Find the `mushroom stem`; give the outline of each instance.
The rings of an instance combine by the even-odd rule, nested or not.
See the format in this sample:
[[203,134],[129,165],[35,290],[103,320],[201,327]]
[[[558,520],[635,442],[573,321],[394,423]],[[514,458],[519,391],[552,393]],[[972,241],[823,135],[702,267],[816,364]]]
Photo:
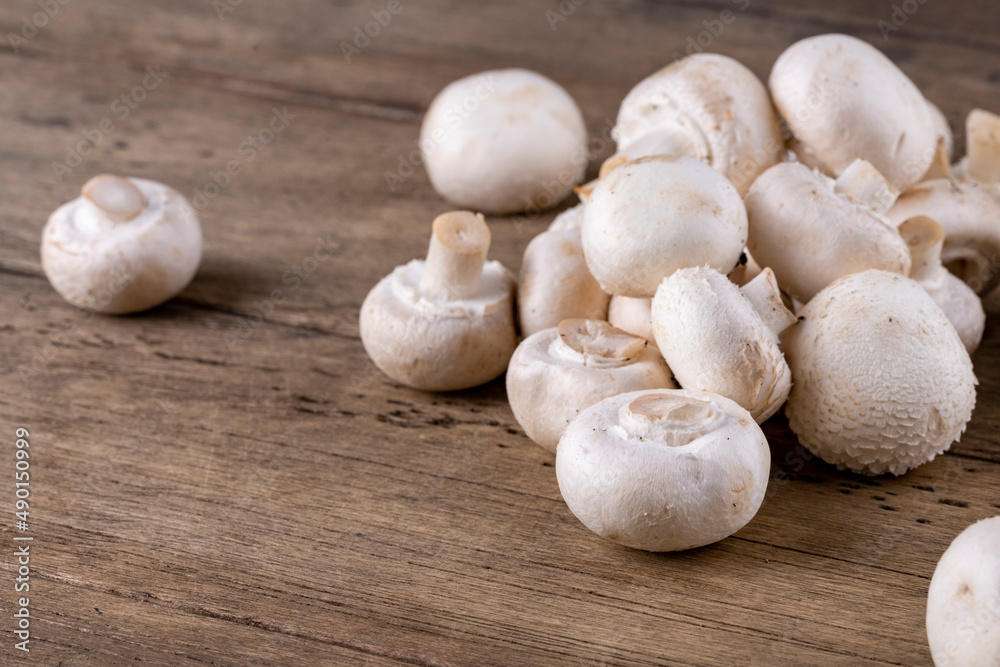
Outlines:
[[424,269],[419,285],[419,291],[425,297],[432,300],[451,301],[474,297],[480,292],[483,268],[491,239],[491,233],[482,215],[466,211],[455,211],[440,215],[433,221],[433,229]]
[[131,220],[138,216],[146,206],[145,198],[141,190],[126,178],[111,174],[101,174],[90,179],[82,188],[82,194],[84,198],[113,220],[122,222]]
[[622,407],[619,414],[619,424],[630,435],[657,442],[662,442],[671,447],[683,446],[712,431],[720,416],[714,409],[711,401],[696,399],[688,396],[665,393],[650,393],[638,397]]
[[765,325],[776,334],[780,334],[797,320],[795,315],[785,306],[773,271],[769,268],[765,268],[762,272],[740,288],[758,314]]
[[981,109],[975,109],[969,113],[966,121],[967,143],[968,174],[974,179],[983,183],[995,183],[1000,182],[1000,116]]
[[935,280],[944,269],[941,260],[941,254],[945,234],[941,226],[931,218],[924,216],[916,216],[905,221],[897,228],[909,247],[912,261],[910,278],[919,282]]
[[582,357],[584,365],[598,368],[619,367],[628,363],[645,348],[647,343],[645,339],[635,336],[616,328],[606,321],[578,319],[566,319],[558,324],[559,344],[568,355]]
[[878,170],[870,163],[860,158],[854,160],[836,179],[834,191],[847,197],[859,205],[865,206],[882,215],[888,212],[897,199],[899,194]]
[[942,179],[952,179],[952,173],[950,165],[949,156],[946,140],[942,137],[939,137],[935,154],[934,159],[924,176],[923,180]]

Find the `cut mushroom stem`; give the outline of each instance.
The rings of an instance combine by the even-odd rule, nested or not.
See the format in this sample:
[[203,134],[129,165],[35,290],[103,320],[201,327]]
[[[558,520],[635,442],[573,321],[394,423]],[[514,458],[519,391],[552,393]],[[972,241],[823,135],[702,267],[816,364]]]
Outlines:
[[572,356],[581,355],[585,366],[602,368],[617,367],[627,364],[646,347],[646,341],[615,328],[609,322],[583,319],[568,319],[561,322],[558,326],[559,339]]
[[660,442],[670,447],[684,446],[713,431],[721,415],[713,409],[713,404],[706,393],[706,400],[679,393],[656,392],[639,395],[620,409],[619,422],[626,431],[643,439]]
[[953,177],[950,165],[950,159],[948,146],[946,141],[943,137],[939,137],[934,158],[923,180],[942,179],[946,179],[951,180]]
[[780,334],[795,322],[797,318],[784,304],[777,281],[771,268],[765,268],[761,273],[739,289],[747,298],[765,325],[776,334]]
[[113,220],[122,222],[132,220],[142,212],[146,205],[146,201],[140,189],[127,179],[118,175],[102,174],[91,178],[82,188],[82,196]]
[[474,297],[480,292],[483,268],[491,239],[491,234],[482,214],[474,214],[468,211],[455,211],[440,215],[433,221],[433,228],[424,271],[419,284],[420,293],[431,300],[451,301]]
[[936,279],[942,269],[941,254],[945,233],[941,226],[932,219],[925,216],[917,216],[907,220],[900,225],[899,232],[907,243],[910,249],[912,263],[910,277],[919,282]]
[[995,183],[1000,182],[1000,116],[981,109],[974,109],[968,116],[966,121],[967,143],[967,166],[968,174],[974,179],[982,183]]
[[834,190],[839,194],[844,195],[856,203],[869,208],[879,214],[884,215],[894,204],[899,194],[876,168],[869,162],[862,159],[856,159],[836,178]]

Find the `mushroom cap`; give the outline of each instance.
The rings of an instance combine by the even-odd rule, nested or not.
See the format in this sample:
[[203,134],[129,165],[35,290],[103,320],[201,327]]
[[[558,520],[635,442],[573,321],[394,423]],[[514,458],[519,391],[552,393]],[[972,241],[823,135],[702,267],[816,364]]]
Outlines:
[[815,296],[801,311],[799,322],[788,329],[782,339],[786,357],[792,371],[793,385],[785,412],[801,443],[827,462],[865,474],[901,474],[945,451],[964,431],[974,409],[976,380],[968,353],[947,317],[918,283],[901,275],[877,270],[870,270],[840,278]]
[[929,645],[935,667],[1000,667],[1000,517],[992,517],[978,522],[968,527],[954,539],[937,564],[928,590],[926,625]]
[[203,240],[197,214],[185,197],[172,188],[151,180],[102,175],[92,179],[84,187],[85,194],[62,205],[50,216],[42,232],[41,251],[42,266],[52,286],[66,301],[78,307],[105,314],[122,314],[143,311],[163,303],[181,292],[194,277],[201,260]]
[[954,135],[949,122],[944,114],[938,106],[927,99],[927,103],[935,129],[937,137],[944,141],[944,154],[950,162],[954,157]]
[[633,160],[647,155],[664,154],[687,155],[704,161],[730,179],[742,196],[760,173],[779,161],[784,150],[784,142],[776,114],[765,86],[750,70],[736,60],[720,54],[698,53],[672,63],[643,80],[628,93],[621,105],[613,135],[618,144],[618,154]]
[[497,214],[549,208],[563,200],[583,177],[587,164],[587,134],[582,114],[571,96],[560,85],[537,73],[522,69],[506,69],[483,72],[460,79],[448,85],[435,97],[423,120],[420,142],[431,183],[441,196],[460,207]]
[[590,320],[565,320],[559,326],[543,330],[523,340],[512,357],[506,376],[507,395],[515,417],[530,438],[553,453],[567,425],[583,410],[610,396],[643,389],[674,388],[669,369],[659,354],[647,347],[646,341],[615,328],[606,322]]
[[615,168],[597,183],[585,207],[582,234],[584,253],[592,274],[607,293],[636,297],[652,297],[662,279],[680,268],[705,265],[727,273],[737,265],[747,237],[747,217],[745,208],[735,187],[718,172],[693,158],[671,159],[660,156],[640,159]]
[[886,215],[893,224],[899,225],[909,218],[923,216],[932,218],[944,229],[945,235],[941,258],[944,265],[980,295],[990,292],[1000,281],[1000,193],[1000,189],[990,184],[982,184],[972,180],[951,180],[941,178],[919,183],[901,196]]
[[556,455],[556,472],[561,494],[572,512],[594,533],[620,544],[649,551],[673,551],[699,547],[722,539],[738,531],[755,515],[765,496],[770,464],[770,451],[763,433],[748,412],[729,399],[707,392],[679,390],[645,390],[616,395],[588,408],[569,424],[559,443]]
[[767,327],[750,301],[737,286],[719,272],[708,268],[699,267],[678,270],[663,280],[652,301],[652,326],[659,349],[683,389],[708,391],[730,398],[751,414],[758,423],[765,421],[783,405],[791,388],[791,373],[778,344],[778,335]]
[[874,165],[897,191],[903,191],[919,181],[933,161],[938,133],[934,118],[924,97],[912,81],[888,58],[874,47],[856,38],[841,34],[825,34],[801,40],[784,51],[775,62],[768,82],[774,104],[794,136],[792,146],[802,161],[831,175],[837,176],[859,156]]
[[906,244],[892,224],[868,207],[834,191],[835,181],[799,163],[785,162],[774,166],[757,179],[747,195],[746,206],[750,222],[748,248],[759,264],[773,270],[783,290],[804,303],[826,286],[842,276],[873,268],[907,274],[910,267],[909,251]]
[[474,298],[449,301],[429,300],[420,293],[419,286],[425,264],[424,260],[414,260],[397,268],[370,291],[362,305],[360,316],[360,333],[366,351],[377,367],[395,381],[414,388],[432,391],[452,391],[477,386],[494,379],[504,372],[517,343],[514,322],[513,297],[516,287],[513,275],[497,261],[484,263],[480,293]]
[[580,203],[563,211],[557,215],[548,228],[551,231],[570,229],[581,230],[583,222],[583,215],[584,205]]
[[639,298],[615,295],[611,297],[608,309],[608,321],[615,327],[639,337],[646,339],[650,347],[658,350],[653,332],[651,316],[652,299],[643,297]]
[[525,249],[518,284],[517,298],[518,314],[522,335],[529,336],[544,329],[557,326],[562,320],[576,318],[600,320],[606,319],[610,296],[603,291],[588,269],[583,253],[581,233],[578,229],[547,230],[535,236]]

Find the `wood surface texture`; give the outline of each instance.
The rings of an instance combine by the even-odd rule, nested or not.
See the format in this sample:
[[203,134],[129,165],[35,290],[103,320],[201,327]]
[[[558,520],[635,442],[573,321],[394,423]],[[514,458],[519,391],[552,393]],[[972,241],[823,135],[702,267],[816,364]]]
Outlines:
[[[520,66],[540,71],[565,86],[582,107],[595,146],[591,174],[614,147],[603,140],[623,96],[636,82],[673,59],[728,9],[734,17],[706,49],[738,58],[764,79],[780,51],[800,38],[829,31],[855,34],[882,49],[943,109],[960,137],[965,115],[974,106],[1000,111],[1000,5],[994,0],[911,2],[918,10],[884,40],[877,21],[892,21],[893,3],[864,1],[562,2],[566,20],[549,25],[560,2],[402,0],[402,10],[349,63],[340,46],[389,2],[224,0],[95,1],[48,0],[58,10],[24,43],[0,39],[0,433],[0,665],[123,665],[930,665],[923,620],[929,580],[941,552],[965,525],[1000,512],[1000,297],[989,298],[987,334],[973,361],[981,386],[970,429],[950,452],[900,478],[863,478],[805,458],[781,416],[764,425],[775,459],[767,498],[757,517],[734,537],[691,552],[661,555],[629,550],[596,537],[576,520],[559,497],[552,456],[528,440],[507,407],[502,380],[472,391],[436,396],[395,385],[369,363],[358,337],[358,310],[367,291],[393,267],[425,253],[432,218],[450,207],[435,194],[422,167],[391,189],[385,179],[415,149],[423,110],[448,81],[489,68]],[[238,146],[286,108],[290,121],[202,210],[205,256],[195,280],[178,298],[148,313],[125,317],[96,317],[69,306],[51,289],[41,270],[38,247],[46,217],[95,173],[114,172],[160,180],[193,199],[230,160],[242,160]],[[31,652],[14,650],[14,431],[21,426],[31,433]],[[494,217],[491,256],[517,271],[524,246],[555,216],[553,211],[516,222]],[[115,125],[77,167],[59,177],[53,167],[108,118]],[[0,3],[1,33],[20,33],[45,2]],[[150,66],[163,78],[123,119],[120,98],[142,84]],[[318,239],[330,239],[332,257],[312,263]]]

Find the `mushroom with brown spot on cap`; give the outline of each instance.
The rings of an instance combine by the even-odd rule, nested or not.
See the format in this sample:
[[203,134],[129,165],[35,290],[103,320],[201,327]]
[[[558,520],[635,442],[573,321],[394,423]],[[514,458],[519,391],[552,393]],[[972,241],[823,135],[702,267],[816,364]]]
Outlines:
[[674,388],[669,369],[660,355],[648,347],[645,340],[615,328],[605,321],[573,319],[561,322],[557,328],[550,328],[534,334],[522,341],[512,357],[506,376],[507,395],[514,415],[529,437],[547,450],[554,452],[561,436],[569,422],[586,408],[610,396],[641,389]]
[[941,557],[934,571],[928,590],[926,614],[926,630],[930,649],[935,667],[1000,667],[1000,517],[991,517],[980,521],[968,527],[955,538]]
[[632,160],[651,155],[689,156],[707,163],[729,179],[743,196],[756,177],[781,159],[784,143],[777,117],[766,88],[752,72],[736,60],[720,54],[698,53],[673,63],[644,79],[627,94],[621,105],[613,135],[618,144],[617,156]]
[[473,387],[492,380],[503,373],[516,346],[516,335],[513,304],[516,282],[511,273],[497,261],[486,261],[491,235],[483,217],[467,211],[457,211],[440,215],[435,219],[426,261],[414,260],[397,268],[370,291],[361,308],[360,331],[365,350],[378,368],[395,381],[414,388],[435,391],[449,391]]

